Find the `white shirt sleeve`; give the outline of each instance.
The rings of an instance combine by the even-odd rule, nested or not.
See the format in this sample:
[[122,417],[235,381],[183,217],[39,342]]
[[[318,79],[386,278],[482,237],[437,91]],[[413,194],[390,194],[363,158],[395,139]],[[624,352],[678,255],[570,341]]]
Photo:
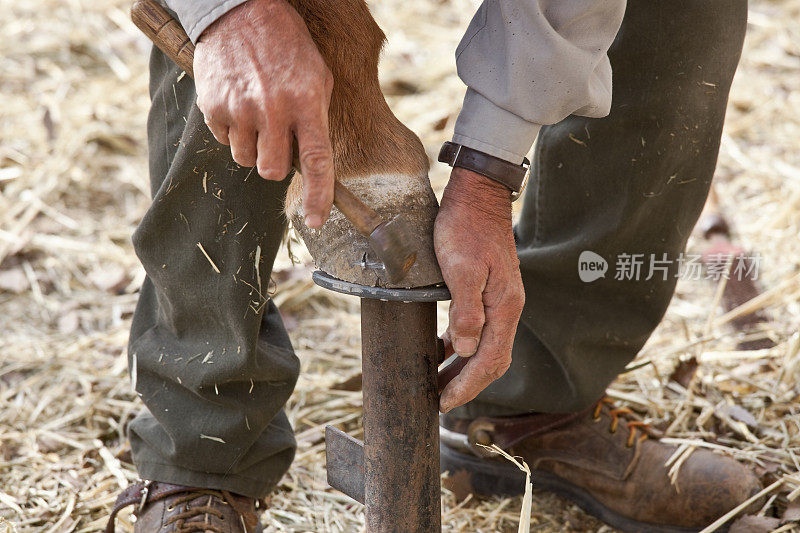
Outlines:
[[167,7],[176,13],[181,24],[193,43],[196,43],[202,32],[216,20],[235,7],[245,2],[247,0],[161,0]]
[[475,15],[456,51],[458,74],[468,87],[461,113],[457,119],[453,141],[519,164],[532,145],[542,125],[557,123],[572,114],[590,117],[603,117],[609,113],[611,104],[611,68],[607,53],[620,27],[627,0],[485,0]]

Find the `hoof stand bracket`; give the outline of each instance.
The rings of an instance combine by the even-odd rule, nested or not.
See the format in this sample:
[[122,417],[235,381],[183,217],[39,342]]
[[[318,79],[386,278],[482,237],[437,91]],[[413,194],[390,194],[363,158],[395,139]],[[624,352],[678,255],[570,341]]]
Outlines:
[[327,475],[329,485],[366,505],[366,528],[369,533],[398,532],[428,533],[441,531],[437,373],[439,357],[436,329],[436,302],[451,298],[445,287],[414,289],[387,289],[363,286],[342,281],[321,272],[315,272],[312,279],[323,288],[361,297],[362,372],[364,443],[331,426],[326,426]]

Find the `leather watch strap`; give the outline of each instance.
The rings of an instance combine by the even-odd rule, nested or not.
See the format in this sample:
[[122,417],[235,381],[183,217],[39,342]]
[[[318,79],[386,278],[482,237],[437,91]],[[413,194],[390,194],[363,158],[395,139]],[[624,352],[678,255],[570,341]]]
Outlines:
[[470,170],[504,185],[515,193],[519,193],[523,187],[524,181],[531,163],[525,158],[521,166],[502,159],[462,145],[451,142],[445,142],[440,150],[438,161],[446,163],[451,166]]

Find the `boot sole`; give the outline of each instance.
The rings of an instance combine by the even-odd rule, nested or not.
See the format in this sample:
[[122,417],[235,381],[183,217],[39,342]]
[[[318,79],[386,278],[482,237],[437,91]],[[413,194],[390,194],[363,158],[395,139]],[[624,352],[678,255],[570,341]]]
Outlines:
[[[447,446],[440,444],[441,472],[449,472],[451,476],[466,472],[469,482],[468,491],[478,496],[515,496],[524,494],[525,474],[513,465],[495,461],[490,462],[472,455],[458,452]],[[588,491],[569,482],[550,472],[541,470],[532,470],[532,481],[534,489],[553,493],[575,503],[584,511],[611,526],[627,533],[698,533],[703,528],[691,528],[651,524],[633,520],[617,513],[596,500]],[[717,531],[724,532],[728,529],[727,525]]]

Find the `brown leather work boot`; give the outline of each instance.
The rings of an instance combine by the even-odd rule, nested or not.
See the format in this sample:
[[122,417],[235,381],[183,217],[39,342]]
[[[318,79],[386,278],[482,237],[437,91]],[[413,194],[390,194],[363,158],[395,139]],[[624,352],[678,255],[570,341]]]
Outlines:
[[[524,474],[512,464],[486,451],[476,444],[496,444],[513,455],[521,456],[531,468],[533,488],[547,490],[573,501],[590,514],[618,529],[630,532],[671,533],[698,532],[762,489],[755,475],[734,459],[703,449],[697,449],[682,463],[672,483],[666,463],[678,448],[658,441],[644,423],[630,419],[632,412],[626,408],[614,408],[611,401],[604,398],[595,407],[579,413],[565,415],[537,414],[500,418],[454,419],[446,414],[442,416],[441,439],[441,469],[450,472],[450,483],[456,495],[516,495],[524,491]],[[761,505],[755,501],[751,509],[758,509]]]
[[188,487],[158,482],[140,482],[125,489],[118,497],[108,523],[105,533],[114,533],[114,521],[117,514],[121,509],[129,505],[137,505],[134,533],[187,533],[191,532],[214,533],[261,533],[262,529],[258,516],[263,510],[264,505],[262,501],[221,490]]

